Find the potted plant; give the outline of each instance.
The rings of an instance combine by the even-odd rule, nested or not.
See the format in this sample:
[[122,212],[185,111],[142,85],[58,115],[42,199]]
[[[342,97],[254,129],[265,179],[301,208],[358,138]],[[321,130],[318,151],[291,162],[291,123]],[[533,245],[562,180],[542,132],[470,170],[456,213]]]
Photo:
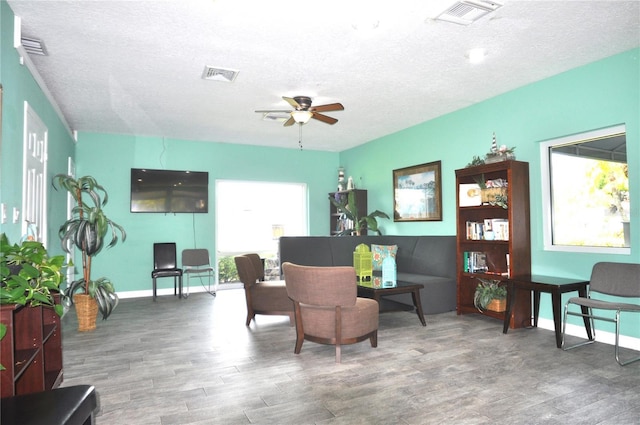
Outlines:
[[76,312],[78,316],[79,330],[83,331],[95,329],[97,312],[101,312],[103,320],[106,320],[116,307],[118,303],[118,298],[112,282],[106,276],[95,280],[91,279],[91,270],[92,260],[103,248],[105,240],[110,230],[110,240],[107,247],[115,246],[119,240],[118,232],[124,242],[126,235],[123,227],[110,220],[104,213],[103,208],[108,200],[108,195],[105,189],[91,176],[86,176],[75,179],[71,176],[63,174],[57,174],[52,181],[55,189],[56,184],[70,193],[77,205],[72,209],[72,218],[63,223],[59,230],[62,247],[66,252],[70,252],[74,245],[81,251],[82,259],[82,277],[70,283],[63,293],[65,302],[69,305],[76,304]]
[[479,311],[492,310],[490,311],[502,312],[506,310],[506,301],[507,291],[505,287],[500,285],[501,281],[499,280],[493,280],[478,278],[480,282],[476,288],[474,296],[474,305]]
[[35,306],[46,305],[54,308],[57,314],[61,316],[63,312],[63,306],[55,302],[55,296],[60,290],[60,286],[64,280],[63,268],[65,267],[63,255],[49,256],[41,242],[27,240],[19,244],[10,244],[5,233],[0,236],[0,250],[2,257],[0,264],[0,304],[15,304]]
[[[0,304],[11,304],[28,305],[32,307],[44,305],[52,307],[60,317],[63,313],[63,306],[55,300],[64,279],[63,271],[64,265],[64,255],[49,256],[42,243],[35,241],[25,241],[20,244],[10,244],[5,233],[0,236],[0,252],[1,256],[0,269]],[[6,323],[0,323],[0,341],[6,336],[7,328]],[[4,366],[0,363],[0,370],[5,370]]]
[[329,195],[330,202],[335,206],[337,211],[353,222],[355,227],[352,229],[346,229],[339,233],[338,236],[349,235],[354,233],[359,236],[363,229],[368,229],[380,235],[382,234],[378,226],[377,218],[384,218],[389,219],[389,216],[384,212],[377,210],[365,216],[360,216],[356,204],[355,193],[351,190],[346,198],[341,198],[337,199]]

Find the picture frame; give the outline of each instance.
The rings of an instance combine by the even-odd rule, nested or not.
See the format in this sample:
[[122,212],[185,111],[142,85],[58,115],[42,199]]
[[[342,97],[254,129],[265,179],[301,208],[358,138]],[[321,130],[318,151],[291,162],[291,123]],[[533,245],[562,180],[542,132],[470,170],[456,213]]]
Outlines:
[[394,222],[417,221],[442,221],[441,164],[441,160],[428,163],[393,170],[394,205]]

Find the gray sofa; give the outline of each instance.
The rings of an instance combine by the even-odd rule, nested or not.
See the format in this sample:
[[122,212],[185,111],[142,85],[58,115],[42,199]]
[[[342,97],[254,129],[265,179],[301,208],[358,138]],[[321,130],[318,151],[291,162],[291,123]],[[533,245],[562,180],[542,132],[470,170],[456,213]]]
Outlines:
[[[353,264],[353,251],[358,244],[398,245],[396,261],[398,281],[424,284],[424,288],[421,292],[421,302],[425,314],[433,314],[456,310],[456,236],[383,236],[339,236],[280,237],[279,254],[280,264],[287,262],[303,265],[318,266],[344,266]],[[413,306],[410,294],[402,294],[388,298]]]

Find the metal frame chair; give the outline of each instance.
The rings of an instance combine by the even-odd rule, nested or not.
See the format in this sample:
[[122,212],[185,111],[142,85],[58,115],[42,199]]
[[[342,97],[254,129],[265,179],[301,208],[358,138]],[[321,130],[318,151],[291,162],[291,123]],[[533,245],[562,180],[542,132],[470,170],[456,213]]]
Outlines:
[[191,275],[195,275],[200,278],[204,275],[206,275],[208,283],[208,292],[215,296],[216,294],[216,290],[211,290],[212,282],[215,286],[215,269],[211,266],[209,252],[207,249],[186,249],[182,251],[182,261],[183,275],[187,276],[186,292],[185,297],[188,297],[189,293]]
[[[620,361],[619,347],[621,312],[640,313],[640,304],[635,304],[617,301],[607,301],[592,298],[591,294],[595,292],[612,296],[628,298],[640,298],[640,264],[600,262],[593,266],[587,297],[574,297],[569,299],[565,306],[562,333],[562,347],[564,351],[595,342],[595,333],[594,320],[600,320],[615,323],[616,330],[615,339],[615,356],[617,363],[623,366],[639,360],[640,356],[624,361]],[[593,331],[593,337],[571,346],[565,346],[565,333],[568,315],[582,317],[591,321],[591,327]],[[615,318],[598,316],[593,313],[593,309],[615,311]],[[569,311],[570,304],[586,308],[586,314],[582,310],[579,312]]]
[[179,298],[182,298],[183,287],[182,280],[183,269],[177,267],[176,252],[176,244],[172,242],[168,243],[154,243],[153,249],[154,251],[154,268],[151,274],[153,281],[153,300],[156,301],[157,293],[157,283],[155,279],[165,277],[174,277],[174,295],[176,295],[177,288],[179,288]]

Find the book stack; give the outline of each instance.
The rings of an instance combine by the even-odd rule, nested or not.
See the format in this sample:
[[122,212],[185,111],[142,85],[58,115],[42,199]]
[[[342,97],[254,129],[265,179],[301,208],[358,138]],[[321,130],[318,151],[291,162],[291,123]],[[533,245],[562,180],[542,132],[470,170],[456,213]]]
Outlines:
[[482,252],[474,251],[469,251],[463,253],[464,268],[464,272],[473,273],[483,273],[488,271],[487,261],[486,257],[486,253]]

